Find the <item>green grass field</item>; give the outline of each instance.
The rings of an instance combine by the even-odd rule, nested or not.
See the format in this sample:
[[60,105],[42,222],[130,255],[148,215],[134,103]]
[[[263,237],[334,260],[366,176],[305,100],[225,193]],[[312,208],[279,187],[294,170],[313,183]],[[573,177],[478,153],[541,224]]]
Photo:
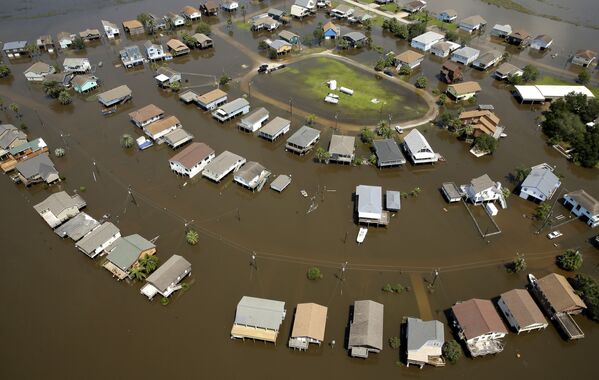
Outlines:
[[[579,84],[574,81],[569,81],[554,77],[550,76],[543,76],[542,78],[533,83],[536,85],[577,85]],[[599,87],[592,87],[587,85],[587,88],[596,96],[594,97],[599,97]]]
[[243,20],[237,20],[239,21],[235,21],[234,24],[236,28],[241,30],[248,31],[251,29],[251,24],[248,22],[243,22]]

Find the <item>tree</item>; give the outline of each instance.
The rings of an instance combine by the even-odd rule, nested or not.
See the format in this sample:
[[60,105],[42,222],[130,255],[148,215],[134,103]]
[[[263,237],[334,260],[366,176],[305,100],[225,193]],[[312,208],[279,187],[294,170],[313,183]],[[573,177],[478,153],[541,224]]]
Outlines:
[[0,78],[4,78],[8,76],[11,72],[9,67],[8,66],[4,64],[0,64]]
[[558,256],[556,262],[557,266],[564,270],[571,272],[576,271],[582,267],[583,261],[582,254],[578,251],[573,249],[569,249],[562,255]]
[[258,47],[259,50],[265,50],[269,48],[269,44],[264,40],[263,40],[259,42]]
[[313,35],[314,39],[317,44],[320,45],[324,39],[324,32],[322,23],[319,23],[315,30],[314,28]]
[[231,77],[226,74],[222,74],[220,78],[219,79],[219,85],[224,86],[226,85],[232,80]]
[[462,350],[460,344],[455,340],[451,340],[445,342],[442,347],[442,354],[446,361],[451,364],[455,364],[462,356]]
[[128,149],[132,147],[134,143],[134,140],[132,136],[128,134],[123,134],[121,137],[120,142],[121,146],[126,149]]
[[399,75],[410,76],[412,73],[412,69],[407,65],[402,65],[399,70]]
[[201,33],[206,35],[210,35],[211,33],[211,28],[209,24],[205,22],[201,21],[200,21],[196,27],[195,30],[196,33]]
[[178,81],[176,81],[172,83],[171,82],[170,86],[169,86],[172,91],[176,92],[180,91],[181,87],[181,83]]
[[442,95],[441,93],[438,99],[437,104],[441,106],[445,105],[447,98],[446,94],[443,93]]
[[392,138],[394,135],[395,131],[389,126],[388,122],[384,121],[379,122],[379,123],[376,131],[378,135],[383,137],[386,139]]
[[196,47],[198,43],[197,39],[187,33],[182,33],[181,36],[181,41],[186,45],[192,48],[194,48]]
[[367,19],[362,22],[362,24],[363,28],[368,31],[371,31],[372,27],[372,21],[371,19]]
[[525,259],[523,256],[517,255],[517,257],[511,262],[507,264],[506,265],[506,270],[510,273],[518,273],[525,270],[527,266]]
[[532,169],[529,167],[525,167],[519,166],[514,170],[515,174],[514,175],[514,179],[519,183],[524,181],[525,179],[530,173]]
[[373,140],[374,140],[375,134],[372,130],[368,128],[365,128],[361,130],[360,138],[363,143],[368,144],[372,144]]
[[147,276],[147,275],[141,266],[135,266],[131,269],[130,273],[130,277],[131,277],[135,280],[140,281],[144,280]]
[[82,50],[85,49],[85,43],[82,37],[78,36],[76,36],[72,41],[72,47],[78,50]]
[[139,261],[139,266],[141,266],[144,272],[149,275],[150,274],[157,269],[159,261],[158,257],[154,255],[146,255],[145,257],[140,260]]
[[478,150],[484,152],[488,152],[492,154],[495,150],[497,146],[497,140],[493,137],[485,133],[483,133],[475,139],[474,147]]
[[373,153],[369,156],[368,160],[371,165],[376,165],[378,161],[377,155]]
[[311,113],[306,116],[306,123],[308,126],[312,126],[315,123],[316,119],[316,115]]
[[199,236],[198,232],[192,229],[189,229],[186,233],[186,242],[191,245],[196,245],[199,241]]
[[328,151],[321,147],[318,147],[315,152],[315,156],[318,162],[323,163],[323,162],[327,162],[328,163],[329,158],[330,160],[331,155]]
[[458,41],[460,37],[457,31],[451,30],[447,30],[446,33],[446,39],[453,42],[457,42]]
[[575,290],[582,298],[587,307],[586,312],[590,319],[599,322],[599,286],[595,280],[591,276],[584,274],[577,274],[571,281],[572,285]]
[[463,125],[459,117],[459,113],[449,112],[447,111],[440,114],[436,120],[436,124],[441,127],[450,130],[460,130]]
[[518,85],[522,83],[523,82],[523,78],[522,75],[514,74],[509,74],[507,78],[507,82],[512,85]]
[[61,85],[56,81],[45,81],[43,84],[43,90],[46,95],[50,97],[55,99],[59,97],[60,94],[63,89]]
[[276,60],[278,58],[278,54],[276,50],[273,49],[269,49],[268,53],[268,57],[272,60]]
[[426,32],[426,30],[427,22],[419,22],[411,24],[410,23],[407,27],[408,31],[408,38],[411,39],[422,34]]
[[144,27],[144,28],[148,34],[154,34],[155,24],[154,20],[149,14],[145,13],[139,13],[136,18]]
[[344,50],[349,48],[349,42],[345,39],[342,38],[341,40],[340,38],[337,44],[337,47],[340,49]]
[[423,89],[427,87],[428,82],[426,77],[425,76],[422,76],[418,77],[415,83],[415,86],[418,88]]
[[511,59],[511,54],[509,52],[506,51],[502,54],[501,59],[501,60],[505,62],[509,62]]
[[522,78],[524,82],[530,82],[535,81],[539,78],[540,73],[537,67],[533,65],[529,64],[523,68],[523,71]]
[[533,215],[533,218],[539,221],[543,221],[547,219],[551,211],[551,204],[548,202],[542,202],[537,206]]
[[14,112],[18,119],[20,116],[20,107],[15,103],[11,103],[9,106],[10,110]]
[[65,149],[60,147],[54,150],[54,155],[59,158],[64,156],[65,154]]
[[591,76],[589,72],[585,69],[584,69],[578,74],[577,81],[577,82],[581,84],[582,85],[586,85],[590,82],[591,78]]
[[62,90],[59,95],[58,98],[60,104],[65,105],[72,103],[72,99],[70,95],[66,90]]
[[318,267],[309,267],[307,271],[307,278],[310,280],[318,280],[323,278],[323,275]]
[[400,348],[400,345],[401,341],[399,337],[395,336],[389,338],[389,346],[394,350],[396,350]]

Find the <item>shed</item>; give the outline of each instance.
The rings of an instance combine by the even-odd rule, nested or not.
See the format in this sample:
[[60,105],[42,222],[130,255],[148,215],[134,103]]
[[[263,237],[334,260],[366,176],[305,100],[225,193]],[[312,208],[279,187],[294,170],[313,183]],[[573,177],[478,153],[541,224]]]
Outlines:
[[291,182],[291,177],[286,175],[278,175],[276,179],[271,182],[270,188],[278,192],[282,192]]
[[399,191],[395,191],[387,190],[386,193],[385,197],[386,201],[386,210],[394,212],[399,211],[401,207],[401,195]]
[[258,136],[266,139],[270,141],[274,141],[280,136],[284,135],[286,133],[290,130],[290,120],[285,119],[277,116],[263,127],[259,130]]

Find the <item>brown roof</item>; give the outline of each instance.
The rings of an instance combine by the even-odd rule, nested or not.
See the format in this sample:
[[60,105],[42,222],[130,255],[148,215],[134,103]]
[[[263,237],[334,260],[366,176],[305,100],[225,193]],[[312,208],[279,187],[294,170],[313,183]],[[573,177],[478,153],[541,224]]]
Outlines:
[[205,104],[208,104],[222,97],[227,96],[227,93],[219,89],[215,89],[211,91],[202,95],[198,96],[198,100]]
[[398,61],[409,63],[411,63],[417,61],[423,58],[425,56],[424,55],[417,52],[410,50],[408,50],[401,53],[394,58]]
[[446,61],[445,63],[444,61],[442,68],[449,71],[453,71],[456,72],[461,71],[461,67],[456,63],[452,61]]
[[327,314],[328,308],[314,303],[304,303],[296,305],[297,307],[291,337],[307,337],[323,341],[325,332]]
[[172,49],[175,50],[183,50],[190,49],[184,43],[177,39],[171,39],[167,42],[167,46]]
[[142,23],[137,20],[127,20],[122,23],[124,28],[129,29],[129,30],[134,29],[143,28],[143,27]]
[[187,5],[182,8],[183,13],[188,14],[186,15],[191,15],[200,11],[196,8],[192,6]]
[[194,142],[178,153],[171,158],[170,161],[177,161],[186,168],[190,168],[194,166],[215,152],[211,147],[204,143]]
[[203,5],[207,10],[214,10],[218,9],[218,7],[215,1],[211,0],[207,0]]
[[502,333],[507,334],[507,331],[500,317],[496,311],[491,301],[478,299],[472,299],[456,304],[451,308],[467,340],[489,333]]
[[86,82],[94,80],[97,80],[97,77],[96,77],[92,75],[85,74],[87,75],[75,75],[71,81],[71,85],[72,84],[76,86],[83,86]]
[[589,194],[584,190],[580,189],[569,193],[567,195],[574,200],[580,205],[587,210],[593,215],[599,215],[599,201]]
[[596,53],[593,51],[586,49],[588,50],[579,50],[576,52],[576,56],[584,58],[589,59],[595,58],[597,53]]
[[168,117],[154,122],[144,127],[146,131],[154,135],[167,129],[173,126],[173,125],[180,124],[180,122],[177,117],[173,116]]
[[467,111],[463,112],[458,116],[460,120],[465,123],[472,124],[475,129],[478,129],[490,135],[494,135],[495,132],[499,124],[500,120],[493,112],[486,110],[475,110],[471,111]]
[[160,115],[164,113],[164,111],[158,107],[153,104],[150,104],[137,110],[133,112],[129,113],[129,116],[132,121],[141,123],[148,120]]
[[448,86],[448,88],[453,88],[455,94],[460,95],[475,92],[481,91],[481,88],[478,82],[470,81],[466,82],[465,82]]
[[521,39],[526,39],[531,37],[529,33],[527,31],[523,30],[519,29],[521,30],[516,30],[512,32],[509,36]]
[[564,312],[573,309],[586,308],[585,304],[579,296],[574,291],[564,276],[554,273],[537,280],[537,283],[539,288],[552,307],[557,312]]
[[547,322],[541,311],[527,290],[521,289],[514,289],[501,294],[501,298],[520,327],[524,327],[536,324],[546,324]]
[[330,21],[329,21],[325,23],[322,28],[323,28],[323,31],[328,31],[326,30],[332,29],[336,31],[338,34],[340,31],[340,30],[339,26],[336,25]]

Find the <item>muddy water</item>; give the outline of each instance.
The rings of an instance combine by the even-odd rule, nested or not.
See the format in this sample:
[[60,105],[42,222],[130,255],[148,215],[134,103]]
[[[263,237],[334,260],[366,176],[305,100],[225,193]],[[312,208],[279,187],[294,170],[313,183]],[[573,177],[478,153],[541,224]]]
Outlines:
[[[30,207],[49,195],[41,186],[26,191],[3,177],[0,186],[6,218],[2,235],[0,281],[5,299],[0,331],[3,378],[155,378],[192,376],[210,378],[303,378],[306,369],[317,378],[381,376],[419,376],[454,379],[481,376],[494,379],[533,373],[535,377],[564,378],[574,367],[581,376],[590,377],[595,371],[588,359],[599,338],[597,325],[577,316],[587,337],[576,343],[563,342],[552,325],[543,333],[508,337],[506,352],[491,358],[462,360],[456,367],[421,370],[396,366],[398,355],[389,348],[365,361],[349,359],[342,348],[350,303],[357,299],[372,299],[385,303],[385,339],[398,334],[401,317],[421,314],[414,292],[390,296],[379,291],[385,283],[400,283],[411,288],[414,277],[429,281],[434,267],[442,273],[428,301],[431,314],[445,322],[443,312],[456,301],[475,297],[490,298],[525,283],[524,275],[507,275],[500,265],[519,253],[524,254],[532,271],[540,275],[556,270],[552,258],[566,247],[578,247],[585,253],[584,271],[597,276],[597,254],[587,241],[595,232],[576,220],[559,228],[565,235],[557,248],[542,235],[535,235],[536,228],[527,218],[534,206],[511,195],[508,210],[502,210],[496,219],[503,233],[483,241],[462,206],[447,206],[436,189],[446,180],[462,183],[485,172],[504,183],[511,168],[545,162],[556,164],[568,191],[581,187],[598,197],[598,173],[572,166],[544,143],[534,121],[539,112],[515,103],[508,90],[478,72],[468,71],[466,77],[482,81],[481,103],[493,103],[509,134],[493,156],[475,160],[462,142],[431,126],[421,128],[431,145],[448,159],[439,165],[382,170],[371,168],[314,164],[311,156],[299,158],[283,151],[284,140],[272,144],[236,130],[232,124],[219,125],[204,113],[155,88],[150,68],[128,72],[115,66],[119,47],[130,43],[125,36],[114,45],[105,42],[85,50],[93,63],[105,62],[97,72],[107,89],[126,82],[133,91],[133,101],[110,118],[103,118],[95,101],[77,97],[71,107],[59,107],[20,75],[31,62],[10,64],[15,76],[0,83],[0,96],[5,104],[19,103],[24,120],[15,120],[11,112],[0,112],[2,122],[25,123],[31,136],[42,136],[52,148],[66,146],[68,155],[54,161],[67,180],[57,187],[71,191],[86,186],[87,212],[98,218],[107,213],[125,234],[139,233],[148,238],[158,237],[158,256],[163,260],[178,252],[193,263],[192,285],[188,293],[176,295],[167,307],[147,302],[139,293],[139,284],[117,283],[95,262],[78,253],[71,242],[58,239]],[[208,142],[218,153],[226,149],[262,163],[274,173],[293,174],[293,184],[280,195],[266,189],[254,195],[228,180],[216,185],[200,178],[186,181],[169,172],[167,160],[174,152],[164,145],[142,152],[121,150],[118,139],[123,133],[138,134],[126,114],[151,102],[178,117],[198,141]],[[236,303],[243,294],[285,300],[289,314],[282,327],[278,346],[229,340],[229,331]],[[142,9],[161,14],[185,3],[140,2],[95,10],[93,16],[82,12],[28,21],[29,31],[15,29],[16,21],[3,22],[0,28],[4,40],[22,37],[32,39],[43,32],[74,31],[98,24],[100,17],[115,21],[134,16]],[[421,195],[402,200],[402,207],[387,229],[370,229],[364,246],[353,244],[358,229],[352,219],[352,192],[357,184],[371,184],[405,192],[421,187]],[[214,54],[194,52],[190,57],[174,60],[170,65],[184,72],[209,76],[187,75],[188,85],[209,89],[215,76],[225,72],[238,78],[252,61],[217,37]],[[325,346],[301,354],[284,348],[291,326],[292,308],[299,302],[316,302],[329,306],[326,341],[337,341],[335,349]],[[183,240],[185,220],[201,232],[201,243],[191,249]],[[318,264],[326,277],[314,284],[305,279],[306,267]],[[427,57],[421,69],[432,84],[440,64]],[[373,30],[374,41],[396,51],[405,46]],[[318,209],[306,215],[310,201],[298,195],[301,188],[316,196]],[[375,62],[377,53],[363,50],[352,57],[363,63]],[[349,262],[344,282],[335,277],[344,261]],[[249,267],[250,252],[256,252],[258,271]],[[327,146],[332,130],[322,129],[322,145]],[[270,109],[273,116],[290,117],[286,110]],[[228,90],[232,97],[242,95],[234,82]],[[136,205],[126,196],[129,184],[133,189]],[[236,33],[235,38],[254,40],[251,34]],[[366,156],[369,150],[359,144],[359,155]],[[484,215],[474,211],[486,230]],[[304,121],[292,118],[293,130]],[[96,182],[93,176],[93,160],[97,161]],[[269,106],[252,100],[252,107]]]

